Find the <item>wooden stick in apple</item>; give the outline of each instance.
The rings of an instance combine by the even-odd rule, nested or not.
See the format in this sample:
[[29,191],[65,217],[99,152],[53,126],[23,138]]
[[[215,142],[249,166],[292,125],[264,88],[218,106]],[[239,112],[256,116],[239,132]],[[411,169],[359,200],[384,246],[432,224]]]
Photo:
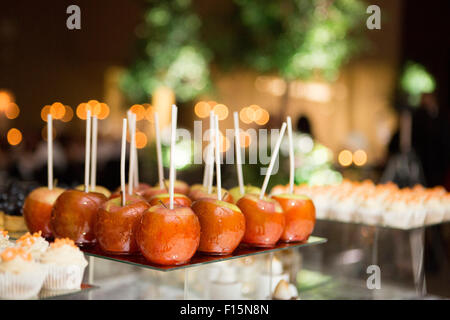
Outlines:
[[53,189],[53,130],[52,119],[52,115],[49,113],[47,116],[47,145],[48,161],[47,166],[48,172],[48,189],[51,190]]
[[177,107],[174,105],[172,105],[171,116],[171,130],[170,153],[170,158],[169,181],[169,197],[170,195],[169,206],[170,210],[174,210],[174,193],[175,173],[175,169],[174,164],[176,135],[177,121]]
[[157,112],[154,112],[154,122],[155,130],[156,144],[156,148],[158,167],[158,176],[160,189],[164,189],[165,187],[164,178],[164,174],[162,161],[161,140],[160,133],[159,120],[159,116]]
[[239,123],[238,112],[234,112],[233,114],[234,120],[235,142],[235,151],[236,165],[239,188],[239,190],[242,197],[245,193],[243,177],[242,168],[241,150],[240,141],[240,132]]
[[91,141],[91,110],[87,110],[86,123],[86,133],[85,154],[85,182],[84,180],[85,188],[85,192],[89,192],[89,177],[90,161]]
[[92,147],[91,162],[90,187],[92,191],[94,191],[96,187],[96,177],[97,155],[97,148],[98,126],[98,120],[97,116],[94,115],[92,118]]
[[289,115],[287,118],[287,130],[288,132],[289,150],[289,193],[293,194],[294,188],[294,176],[295,172],[294,153],[293,142],[292,123],[291,118]]
[[[134,183],[134,187],[137,189],[139,186],[139,164],[138,157],[137,146],[135,142],[133,151],[134,153],[134,166],[133,171],[134,177],[133,181]],[[136,137],[137,125],[137,116],[134,112],[133,114],[133,130]]]
[[215,159],[214,152],[214,144],[215,146],[214,138],[215,128],[214,113],[212,110],[210,113],[210,141],[208,154],[209,156],[208,160],[209,164],[208,171],[208,194],[212,194],[212,190],[214,171],[214,157]]
[[120,174],[121,182],[121,202],[122,206],[125,206],[126,183],[125,180],[125,167],[126,147],[127,123],[127,119],[124,118],[123,121],[122,131],[121,150]]
[[274,149],[271,155],[271,158],[268,169],[267,169],[265,178],[261,189],[260,196],[259,198],[262,199],[264,198],[265,192],[267,188],[271,173],[273,170],[274,165],[276,160],[278,156],[279,149],[286,129],[286,122],[283,122],[280,132],[280,134],[277,141]]
[[221,161],[220,154],[220,142],[219,127],[219,123],[218,116],[216,115],[214,116],[215,124],[215,153],[216,173],[216,174],[217,196],[218,200],[222,200],[221,185],[221,180],[220,161]]

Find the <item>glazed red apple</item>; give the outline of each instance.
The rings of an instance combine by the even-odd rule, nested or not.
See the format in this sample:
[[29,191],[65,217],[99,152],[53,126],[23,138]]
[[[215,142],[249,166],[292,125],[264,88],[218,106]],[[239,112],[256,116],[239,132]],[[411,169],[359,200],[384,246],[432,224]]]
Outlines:
[[[174,193],[185,194],[183,195],[188,195],[189,193],[190,188],[188,184],[183,181],[179,180],[175,180],[174,185]],[[165,180],[165,184],[168,188],[169,186],[169,180]],[[159,182],[158,184],[154,186],[157,187],[159,187]]]
[[195,253],[198,247],[200,239],[200,223],[195,213],[188,207],[181,207],[175,206],[173,210],[160,205],[149,208],[143,215],[136,239],[141,252],[147,260],[153,263],[163,265],[177,265],[187,263]]
[[247,186],[244,186],[244,194],[241,194],[240,192],[240,188],[241,187],[237,186],[229,190],[229,192],[231,195],[233,199],[234,203],[238,203],[237,202],[243,195],[248,194],[254,194],[259,195],[261,191],[261,189],[257,187],[249,185],[245,185]]
[[50,226],[51,211],[56,200],[65,190],[61,188],[54,188],[51,190],[46,187],[40,187],[32,191],[26,198],[23,207],[23,214],[28,230],[32,233],[41,231],[43,237],[48,238],[52,237]]
[[[140,183],[139,182],[138,187],[133,187],[133,194],[135,194],[141,196],[144,194],[147,189],[151,188],[151,186],[145,183]],[[119,187],[115,190],[114,194],[113,192],[109,198],[110,199],[115,198],[120,196],[121,188]],[[126,192],[128,192],[128,185],[126,185]]]
[[[217,199],[217,189],[216,187],[212,187],[211,191],[213,192],[209,193],[208,192],[208,188],[201,185],[194,185],[189,193],[189,197],[193,202],[203,198],[216,199]],[[233,203],[233,198],[229,192],[223,188],[222,189],[222,200],[231,203]]]
[[160,188],[159,184],[158,186],[151,187],[144,190],[141,195],[148,201],[155,195],[167,193],[167,190],[164,188]]
[[242,241],[250,245],[257,247],[269,247],[274,246],[281,236],[283,232],[285,224],[285,218],[281,207],[278,202],[267,197],[263,197],[263,199],[259,199],[259,196],[252,194],[247,194],[238,201],[237,205],[241,210],[245,217],[246,227],[245,233]]
[[285,193],[272,196],[281,206],[283,210],[285,218],[285,227],[280,240],[287,242],[295,242],[307,240],[313,231],[315,223],[315,208],[311,199],[303,195]]
[[95,243],[95,225],[97,217],[97,213],[101,205],[108,199],[101,193],[85,192],[77,190],[66,190],[56,200],[52,210],[50,225],[54,237],[63,238],[69,238],[79,245],[87,245]]
[[[90,192],[102,193],[107,198],[109,198],[111,196],[111,192],[106,188],[102,186],[96,185],[93,191],[91,187],[89,189]],[[85,189],[85,185],[78,185],[75,189],[82,191],[86,190]]]
[[125,207],[121,205],[121,198],[117,198],[111,199],[105,202],[98,211],[97,218],[95,235],[101,249],[106,252],[114,254],[132,254],[139,251],[136,241],[135,236],[141,220],[143,212],[147,210],[150,206],[144,198],[136,195],[126,195]]
[[[167,206],[169,205],[170,200],[170,196],[167,192],[163,194],[158,194],[153,197],[149,200],[149,202],[151,206],[158,205],[162,203]],[[187,196],[183,194],[179,194],[175,193],[174,196],[174,204],[179,206],[190,207],[192,203],[192,202]]]
[[216,255],[227,255],[232,253],[237,247],[243,238],[245,230],[245,218],[240,209],[235,205],[227,202],[214,199],[203,198],[194,202],[191,207],[199,219],[201,228],[200,243],[198,250],[204,253]]

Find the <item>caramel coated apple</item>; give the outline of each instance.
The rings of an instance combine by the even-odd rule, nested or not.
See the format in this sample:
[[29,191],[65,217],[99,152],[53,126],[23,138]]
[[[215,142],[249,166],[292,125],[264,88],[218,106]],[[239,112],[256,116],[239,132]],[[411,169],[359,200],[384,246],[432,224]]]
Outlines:
[[95,243],[95,227],[98,211],[101,205],[106,201],[106,197],[102,193],[85,192],[77,190],[67,190],[58,197],[54,205],[52,210],[50,226],[54,237],[63,238],[70,238],[79,245],[87,245]]
[[242,242],[243,242],[256,247],[270,247],[275,245],[280,238],[283,232],[285,224],[285,218],[281,206],[274,200],[264,196],[263,199],[259,199],[259,196],[252,194],[247,194],[238,201],[237,205],[241,210],[245,217],[246,225],[246,230]]
[[201,227],[200,244],[198,250],[204,253],[216,255],[227,255],[232,253],[237,247],[243,238],[245,231],[245,218],[240,209],[235,205],[227,202],[214,199],[203,198],[194,202],[191,207],[199,219]]
[[165,188],[160,188],[159,184],[158,186],[151,187],[146,189],[141,193],[142,197],[143,197],[148,201],[153,197],[159,194],[163,194],[168,192],[167,191]]
[[[149,200],[150,205],[152,206],[161,204],[161,203],[167,206],[169,205],[170,200],[170,196],[167,192],[163,194],[158,194],[153,197]],[[180,206],[189,207],[191,206],[192,202],[187,196],[183,194],[179,194],[175,193],[174,196],[174,204]]]
[[51,211],[56,200],[65,190],[61,188],[54,188],[51,190],[46,187],[40,187],[32,191],[26,198],[23,207],[23,214],[28,230],[32,233],[41,231],[44,238],[48,238],[52,237],[52,233],[50,227]]
[[150,207],[143,215],[140,226],[137,233],[137,242],[141,252],[147,260],[153,263],[163,265],[177,265],[187,263],[195,253],[199,245],[200,237],[200,223],[195,213],[188,207],[174,207],[173,211],[161,205]]
[[[107,198],[109,198],[111,196],[111,192],[106,188],[102,186],[96,185],[94,189],[92,190],[91,186],[89,189],[90,192],[102,193]],[[75,189],[82,191],[86,190],[85,189],[85,185],[78,185]]]
[[[174,193],[185,194],[183,195],[188,195],[189,193],[190,188],[188,184],[183,181],[179,180],[175,180],[174,185]],[[169,180],[165,180],[165,184],[167,187],[168,189],[169,185]],[[159,182],[158,184],[154,187],[159,187]]]
[[298,242],[307,240],[313,231],[315,224],[315,208],[311,199],[306,196],[294,194],[278,194],[271,197],[274,199],[280,204],[283,210],[285,218],[285,227],[280,240],[287,242]]
[[139,251],[135,236],[141,220],[143,212],[147,210],[150,206],[144,198],[136,195],[126,195],[125,207],[121,205],[121,198],[117,198],[111,199],[105,202],[98,211],[95,234],[100,247],[103,251],[114,254],[132,254]]
[[240,188],[239,186],[233,187],[233,188],[229,190],[229,192],[233,198],[235,204],[238,200],[246,194],[254,194],[259,195],[261,191],[261,189],[257,187],[249,185],[245,185],[244,188],[244,194],[241,194],[240,192]]
[[[208,193],[208,188],[201,185],[194,185],[191,189],[189,193],[189,197],[193,202],[203,198],[216,199],[217,199],[217,190],[216,186],[211,188],[211,193]],[[226,189],[222,188],[222,200],[231,203],[235,203],[233,202],[233,198],[231,195]]]

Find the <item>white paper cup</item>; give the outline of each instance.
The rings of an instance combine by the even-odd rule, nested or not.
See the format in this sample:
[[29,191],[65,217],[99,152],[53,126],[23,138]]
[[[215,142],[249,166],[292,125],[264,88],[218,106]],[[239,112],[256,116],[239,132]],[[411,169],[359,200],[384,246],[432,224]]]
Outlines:
[[86,266],[72,265],[62,265],[48,264],[48,272],[43,285],[44,289],[49,290],[66,290],[79,289],[83,278],[83,274]]
[[28,299],[37,296],[42,287],[42,286],[47,274],[45,266],[40,266],[31,272],[27,272],[20,274],[9,273],[9,272],[0,273],[0,299]]

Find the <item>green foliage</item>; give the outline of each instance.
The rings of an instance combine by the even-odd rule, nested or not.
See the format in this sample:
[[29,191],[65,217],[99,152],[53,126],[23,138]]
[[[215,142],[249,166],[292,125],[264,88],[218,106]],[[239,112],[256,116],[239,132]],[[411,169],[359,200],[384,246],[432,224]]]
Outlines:
[[433,77],[425,68],[425,67],[417,63],[412,62],[408,62],[405,68],[401,77],[400,83],[402,90],[406,92],[410,96],[408,97],[409,103],[413,106],[418,106],[420,102],[420,97],[422,93],[432,93],[435,89],[435,81]]
[[149,0],[149,9],[145,12],[144,21],[137,31],[139,39],[138,58],[123,78],[122,85],[132,102],[145,102],[154,90],[162,85],[172,88],[180,102],[190,101],[211,88],[210,63],[214,62],[223,67],[243,66],[253,68],[259,72],[268,72],[277,73],[288,80],[300,78],[305,79],[311,77],[318,70],[326,79],[333,80],[336,76],[339,69],[356,51],[360,44],[356,29],[363,30],[363,20],[365,16],[365,4],[360,0],[234,0],[234,7],[229,15],[205,14],[201,17],[196,13],[190,0],[169,0],[163,1]]
[[359,36],[352,34],[358,27],[362,26],[365,13],[365,7],[362,1],[356,0],[286,0],[282,1],[262,0],[234,0],[242,7],[241,14],[242,20],[246,27],[251,41],[248,45],[249,49],[245,56],[246,62],[260,72],[277,72],[283,77],[290,80],[300,78],[305,79],[311,77],[315,71],[320,71],[324,77],[330,80],[335,78],[341,65],[349,59],[359,46]]
[[197,14],[192,9],[190,0],[178,0],[156,1],[149,0],[150,8],[146,11],[143,24],[139,27],[137,32],[140,37],[139,49],[139,57],[122,79],[122,86],[129,96],[130,100],[138,102],[146,101],[153,91],[160,86],[167,86],[173,89],[179,102],[189,101],[207,90],[210,84],[209,63],[211,56],[210,51],[200,39],[200,33],[201,21]]

